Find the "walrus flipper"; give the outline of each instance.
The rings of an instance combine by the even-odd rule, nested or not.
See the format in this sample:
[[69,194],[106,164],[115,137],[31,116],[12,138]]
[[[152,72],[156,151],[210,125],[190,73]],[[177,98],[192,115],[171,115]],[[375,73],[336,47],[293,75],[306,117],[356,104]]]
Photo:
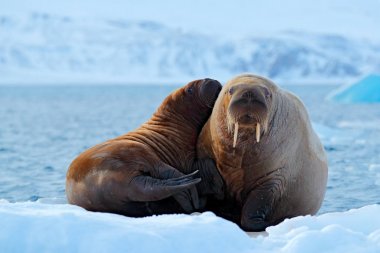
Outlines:
[[193,169],[197,171],[199,170],[200,176],[202,180],[198,185],[197,183],[197,188],[199,195],[204,196],[211,196],[216,199],[220,200],[224,198],[225,183],[217,168],[215,163],[213,159],[207,158],[202,158],[204,159],[199,159],[195,161],[193,165]]
[[[198,192],[195,186],[191,186],[186,190],[180,192],[172,196],[181,206],[188,214],[194,211],[194,209],[199,209],[199,201]],[[154,170],[152,176],[158,178],[163,179],[182,180],[181,178],[186,177],[183,173],[169,165],[165,163],[161,162],[158,167],[157,165]],[[192,176],[193,178],[197,178],[194,176],[198,176],[198,170],[194,169],[194,171],[187,176]]]
[[263,231],[269,226],[275,225],[280,221],[273,220],[273,212],[278,201],[280,199],[283,192],[283,182],[282,178],[279,177],[269,180],[250,192],[243,207],[241,217],[241,226],[244,230],[249,231]]
[[186,212],[190,213],[199,208],[199,200],[197,191],[195,185],[202,180],[198,176],[198,171],[185,175],[182,173],[169,166],[161,166],[152,176],[142,175],[138,176],[133,179],[130,184],[131,190],[129,191],[131,196],[130,198],[134,201],[143,202],[158,201],[170,197],[174,197],[174,198]]
[[180,178],[165,179],[165,180],[153,178],[149,176],[140,175],[134,178],[131,182],[132,193],[135,193],[131,199],[134,201],[144,201],[142,202],[151,201],[155,201],[164,199],[186,190],[190,188],[202,180],[199,178],[193,178],[193,175],[187,175]]

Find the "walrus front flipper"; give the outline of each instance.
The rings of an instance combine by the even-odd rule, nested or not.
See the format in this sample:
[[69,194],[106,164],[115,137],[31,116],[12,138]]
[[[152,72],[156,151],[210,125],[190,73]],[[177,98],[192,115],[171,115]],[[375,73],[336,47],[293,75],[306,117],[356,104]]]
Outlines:
[[211,196],[216,199],[220,200],[224,198],[225,183],[217,168],[215,163],[213,159],[207,158],[199,159],[193,163],[193,169],[200,172],[200,177],[202,180],[197,186],[198,193],[202,196]]
[[241,219],[241,226],[244,230],[249,231],[263,231],[269,226],[276,225],[280,220],[273,220],[273,212],[276,208],[276,204],[283,192],[283,181],[281,177],[273,177],[273,178],[263,183],[249,193],[242,210]]

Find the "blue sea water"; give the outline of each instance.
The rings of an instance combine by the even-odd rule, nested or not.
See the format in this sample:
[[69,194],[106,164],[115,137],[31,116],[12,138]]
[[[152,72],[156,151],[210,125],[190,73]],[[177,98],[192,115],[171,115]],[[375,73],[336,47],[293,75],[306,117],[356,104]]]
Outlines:
[[[65,199],[65,177],[68,166],[79,153],[96,144],[125,133],[137,127],[149,118],[165,97],[177,87],[170,86],[46,86],[0,86],[0,199],[5,199],[13,202],[54,198]],[[319,213],[344,210],[380,202],[380,104],[337,104],[323,99],[334,87],[322,86],[289,86],[285,88],[299,95],[306,105],[315,128],[321,137],[329,158],[329,180],[325,200]]]

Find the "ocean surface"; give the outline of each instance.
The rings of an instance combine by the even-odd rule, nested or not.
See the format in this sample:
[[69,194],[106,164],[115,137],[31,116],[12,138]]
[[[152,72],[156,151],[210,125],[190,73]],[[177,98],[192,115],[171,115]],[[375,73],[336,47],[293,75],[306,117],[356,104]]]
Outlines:
[[[0,86],[0,198],[13,202],[28,201],[36,201],[40,199],[57,199],[65,203],[65,177],[68,166],[77,155],[89,147],[132,130],[147,120],[167,95],[177,87],[173,86],[15,86]],[[315,129],[321,138],[329,158],[329,177],[326,195],[320,213],[346,210],[380,202],[380,104],[357,105],[353,104],[338,104],[324,100],[326,96],[335,86],[287,86],[283,87],[300,96],[308,110]]]

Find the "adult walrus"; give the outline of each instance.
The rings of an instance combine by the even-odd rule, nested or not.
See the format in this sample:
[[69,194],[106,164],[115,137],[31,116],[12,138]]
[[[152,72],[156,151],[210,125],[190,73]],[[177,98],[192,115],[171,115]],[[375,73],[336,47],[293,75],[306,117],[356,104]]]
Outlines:
[[[201,161],[195,159],[197,138],[203,126],[210,115],[215,101],[221,89],[221,85],[218,81],[210,79],[203,79],[194,81],[175,91],[168,96],[149,120],[138,129],[116,138],[97,145],[80,154],[71,164],[67,173],[66,184],[66,191],[68,202],[92,211],[111,212],[136,217],[165,213],[180,212],[190,212],[199,205],[198,195],[195,185],[202,180],[194,173],[184,175],[202,168],[202,177],[210,181],[215,173],[204,174],[216,169],[212,160],[206,159]],[[202,182],[217,187],[222,187],[222,179],[219,185]]]
[[225,201],[211,201],[206,209],[210,209],[219,215],[235,222],[248,231],[262,231],[268,226],[277,224],[286,218],[301,215],[314,214],[319,210],[325,194],[327,175],[327,159],[322,145],[312,128],[305,108],[301,101],[294,95],[278,87],[272,82],[262,77],[249,74],[243,74],[232,79],[224,86],[214,106],[212,114],[202,130],[198,142],[198,158],[211,158],[216,161],[217,167],[225,182],[226,186]]

